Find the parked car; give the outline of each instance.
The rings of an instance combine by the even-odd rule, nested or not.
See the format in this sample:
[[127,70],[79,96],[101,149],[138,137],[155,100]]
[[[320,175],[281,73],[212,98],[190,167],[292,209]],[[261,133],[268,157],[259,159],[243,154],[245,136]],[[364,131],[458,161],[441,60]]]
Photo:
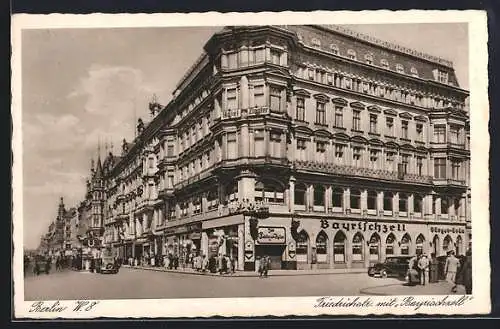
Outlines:
[[119,265],[117,259],[114,255],[112,251],[106,250],[102,252],[100,259],[97,260],[96,269],[98,273],[108,273],[117,274],[119,270]]
[[368,275],[373,277],[376,276],[382,277],[384,278],[389,276],[403,278],[407,275],[409,261],[413,256],[392,256],[386,258],[384,262],[374,264],[374,265],[369,267],[368,271]]
[[41,273],[49,274],[50,273],[51,263],[51,259],[40,255],[35,257],[34,262],[33,272],[37,275]]

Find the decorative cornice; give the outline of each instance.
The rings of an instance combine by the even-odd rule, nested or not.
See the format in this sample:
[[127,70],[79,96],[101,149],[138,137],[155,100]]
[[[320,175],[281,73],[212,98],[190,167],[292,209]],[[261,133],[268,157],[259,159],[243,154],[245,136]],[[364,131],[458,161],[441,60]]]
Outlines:
[[296,95],[309,98],[311,94],[307,90],[303,89],[298,89],[293,91],[293,93]]
[[356,101],[355,102],[351,102],[350,105],[351,108],[355,108],[364,110],[366,107],[363,103]]
[[345,99],[340,97],[336,97],[332,99],[332,102],[336,104],[343,105],[341,106],[346,106],[348,105],[348,101]]

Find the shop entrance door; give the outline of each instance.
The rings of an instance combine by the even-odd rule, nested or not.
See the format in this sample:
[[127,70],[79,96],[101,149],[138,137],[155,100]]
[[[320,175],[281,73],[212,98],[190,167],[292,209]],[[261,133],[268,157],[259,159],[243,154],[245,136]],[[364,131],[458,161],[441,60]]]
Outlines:
[[275,270],[282,269],[282,256],[285,249],[285,246],[281,245],[257,245],[256,248],[256,254],[257,258],[261,258],[262,256],[266,255],[269,257],[270,261],[270,270]]

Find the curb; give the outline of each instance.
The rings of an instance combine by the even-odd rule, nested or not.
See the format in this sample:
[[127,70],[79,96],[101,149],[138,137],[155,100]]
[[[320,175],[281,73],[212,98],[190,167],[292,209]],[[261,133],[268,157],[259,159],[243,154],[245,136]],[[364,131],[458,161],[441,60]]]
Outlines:
[[[258,273],[254,272],[236,272],[234,275],[228,274],[205,273],[197,272],[193,271],[193,272],[173,270],[169,270],[161,268],[156,268],[138,267],[126,265],[122,265],[123,268],[127,268],[137,270],[144,270],[161,272],[181,274],[194,275],[203,276],[226,277],[259,277]],[[361,271],[341,272],[309,272],[299,273],[295,271],[291,270],[291,273],[274,273],[270,272],[268,276],[297,276],[328,275],[351,274],[361,274],[366,272],[365,270]]]

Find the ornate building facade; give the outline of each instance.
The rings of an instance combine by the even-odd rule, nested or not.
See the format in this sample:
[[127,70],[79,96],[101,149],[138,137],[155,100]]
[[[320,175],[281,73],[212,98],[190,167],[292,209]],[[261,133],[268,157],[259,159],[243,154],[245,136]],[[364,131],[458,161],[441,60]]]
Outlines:
[[109,154],[93,175],[91,207],[94,227],[104,226],[103,243],[117,247],[123,258],[175,254],[183,258],[190,252],[208,255],[227,254],[237,259],[238,270],[253,270],[260,256],[269,255],[274,269],[337,268],[361,268],[392,255],[410,255],[423,252],[441,255],[450,250],[463,254],[470,240],[470,185],[469,118],[466,103],[468,92],[460,88],[451,62],[353,32],[337,26],[260,26],[224,28],[206,43],[203,54],[180,81],[169,104],[162,106],[155,101],[150,104],[151,120],[147,124],[139,119],[135,141],[123,141],[121,155]]

